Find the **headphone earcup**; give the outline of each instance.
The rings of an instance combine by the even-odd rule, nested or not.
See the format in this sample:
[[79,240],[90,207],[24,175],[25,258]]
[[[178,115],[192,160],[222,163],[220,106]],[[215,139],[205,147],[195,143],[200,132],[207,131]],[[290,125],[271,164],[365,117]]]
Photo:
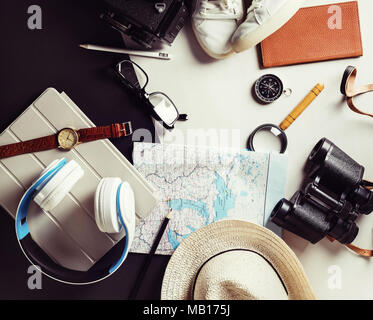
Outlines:
[[129,239],[129,246],[130,248],[135,232],[136,219],[135,210],[135,198],[133,190],[128,182],[123,182],[121,187],[120,194],[120,200],[119,202],[121,215],[124,223],[125,223],[128,233],[127,235]]
[[56,207],[71,190],[78,181],[83,177],[84,173],[83,169],[79,165],[78,163],[73,160],[71,160],[56,173],[54,177],[43,186],[38,192],[34,198],[35,203],[36,203],[44,210],[49,211]]
[[52,170],[58,166],[61,161],[63,161],[63,159],[56,159],[45,168],[40,175],[41,176],[42,176],[47,173],[47,172]]
[[118,217],[117,206],[117,195],[118,189],[121,183],[121,179],[117,178],[103,178],[100,182],[96,190],[95,199],[95,207],[94,205],[96,223],[100,231],[107,233],[116,233],[120,232],[121,224]]

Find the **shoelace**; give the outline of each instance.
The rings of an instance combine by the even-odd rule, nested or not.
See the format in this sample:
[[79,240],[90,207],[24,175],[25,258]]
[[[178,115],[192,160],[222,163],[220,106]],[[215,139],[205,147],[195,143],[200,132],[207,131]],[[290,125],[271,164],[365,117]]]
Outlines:
[[249,13],[256,10],[257,9],[259,9],[263,7],[263,4],[264,0],[253,0],[252,5],[248,8],[247,13]]
[[216,13],[230,15],[234,14],[238,11],[239,3],[240,0],[203,0],[201,4],[201,8],[200,13],[203,14],[212,14]]

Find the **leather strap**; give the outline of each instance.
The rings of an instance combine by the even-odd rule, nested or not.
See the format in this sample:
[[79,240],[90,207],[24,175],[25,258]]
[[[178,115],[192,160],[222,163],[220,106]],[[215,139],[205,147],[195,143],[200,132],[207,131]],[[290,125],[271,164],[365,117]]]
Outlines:
[[[345,71],[342,81],[341,86],[341,93],[345,95],[347,99],[347,104],[352,111],[365,116],[373,117],[373,114],[364,112],[359,109],[354,105],[353,98],[358,95],[373,91],[373,84],[370,84],[355,88],[355,84],[357,73],[356,67],[352,66],[348,66]],[[352,244],[344,244],[347,248],[351,250],[357,254],[364,257],[373,257],[373,250],[364,249]],[[367,180],[365,188],[372,190],[373,188],[373,183]],[[336,240],[333,238],[328,236],[327,238],[332,242]]]
[[11,157],[27,153],[31,153],[53,149],[58,147],[57,135],[52,135],[50,136],[44,137],[30,140],[22,142],[10,144],[4,146],[0,146],[0,159]]
[[364,188],[368,189],[369,190],[373,190],[373,182],[368,180],[364,180],[363,183]]
[[[365,249],[364,249],[352,244],[344,244],[347,248],[351,250],[357,254],[363,257],[373,257],[373,250]],[[337,240],[329,236],[327,236],[328,240],[330,240],[331,242],[335,242],[333,241]]]
[[346,96],[347,100],[347,104],[352,111],[365,116],[373,117],[373,114],[364,112],[359,109],[354,105],[353,98],[358,95],[373,91],[373,84],[370,84],[355,88],[355,84],[357,73],[356,67],[350,66],[346,68],[342,81],[341,86],[341,92]]
[[83,143],[98,140],[109,138],[119,138],[128,135],[132,133],[131,126],[129,122],[120,124],[116,123],[108,126],[96,127],[92,128],[82,129],[78,131],[79,138],[79,142]]
[[[0,146],[0,159],[11,157],[23,154],[32,153],[58,148],[57,135],[48,136],[39,138],[21,142]],[[79,143],[89,142],[102,139],[111,138],[118,138],[132,134],[132,128],[130,122],[120,124],[116,123],[109,126],[97,127],[78,130]]]

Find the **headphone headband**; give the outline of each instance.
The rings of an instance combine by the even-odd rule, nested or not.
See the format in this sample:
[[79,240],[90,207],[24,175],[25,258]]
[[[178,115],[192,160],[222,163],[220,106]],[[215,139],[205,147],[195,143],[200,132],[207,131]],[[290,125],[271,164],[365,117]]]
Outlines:
[[21,249],[28,260],[44,274],[52,279],[69,284],[88,284],[100,281],[106,278],[115,272],[121,265],[127,257],[129,249],[129,239],[134,235],[129,235],[128,231],[132,228],[128,228],[122,216],[120,205],[120,196],[123,183],[121,183],[117,191],[116,197],[117,211],[118,216],[126,233],[125,238],[120,241],[103,257],[97,262],[86,272],[73,270],[63,267],[53,261],[35,242],[32,238],[29,228],[27,218],[29,206],[31,202],[36,195],[67,163],[66,159],[61,159],[42,174],[25,193],[21,200],[17,209],[15,223],[17,239]]

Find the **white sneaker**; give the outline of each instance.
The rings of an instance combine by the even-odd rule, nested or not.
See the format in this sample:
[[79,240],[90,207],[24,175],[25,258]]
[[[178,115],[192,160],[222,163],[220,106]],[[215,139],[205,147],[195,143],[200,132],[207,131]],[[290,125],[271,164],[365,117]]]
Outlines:
[[192,25],[196,38],[200,45],[208,55],[216,59],[220,59],[225,58],[235,52],[232,50],[231,39],[234,32],[235,32],[244,13],[244,7],[243,0],[195,0],[194,3],[195,10],[192,16]]
[[304,0],[253,0],[252,4],[247,11],[247,16],[245,20],[237,29],[232,38],[232,45],[235,52],[240,52],[255,46],[283,26],[300,8],[304,2]]

